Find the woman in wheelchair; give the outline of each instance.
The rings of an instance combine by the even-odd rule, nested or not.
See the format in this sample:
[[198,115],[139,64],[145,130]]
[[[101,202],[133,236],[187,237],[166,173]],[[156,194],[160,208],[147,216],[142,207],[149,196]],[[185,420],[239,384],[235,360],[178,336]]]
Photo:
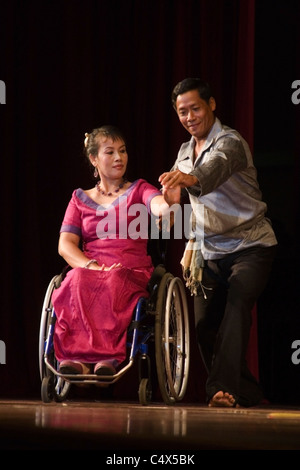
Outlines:
[[130,183],[125,177],[128,159],[125,141],[120,131],[113,126],[102,126],[85,135],[85,153],[94,170],[94,175],[98,181],[95,187],[85,190],[79,188],[74,191],[65,213],[60,232],[58,251],[71,268],[62,282],[60,287],[53,292],[52,300],[56,315],[54,343],[56,357],[60,364],[59,371],[64,374],[80,374],[115,375],[117,367],[126,359],[126,334],[134,308],[139,298],[148,296],[147,285],[154,268],[150,257],[147,252],[149,215],[159,217],[169,210],[169,206],[180,202],[180,188],[161,192],[142,178]]

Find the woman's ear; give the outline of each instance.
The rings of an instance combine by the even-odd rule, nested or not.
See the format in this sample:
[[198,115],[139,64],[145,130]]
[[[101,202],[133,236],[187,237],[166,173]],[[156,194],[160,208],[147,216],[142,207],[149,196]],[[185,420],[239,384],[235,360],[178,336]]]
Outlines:
[[92,165],[95,166],[96,166],[96,158],[91,154],[89,154],[89,159]]

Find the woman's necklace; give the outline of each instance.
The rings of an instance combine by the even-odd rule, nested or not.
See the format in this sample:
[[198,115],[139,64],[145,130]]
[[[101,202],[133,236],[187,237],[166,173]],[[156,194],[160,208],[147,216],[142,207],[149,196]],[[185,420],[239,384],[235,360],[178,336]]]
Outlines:
[[116,195],[124,186],[127,182],[127,179],[124,179],[123,181],[114,191],[108,192],[107,193],[101,188],[100,181],[97,182],[95,188],[96,186],[97,191],[101,193],[104,196],[113,196],[115,192]]

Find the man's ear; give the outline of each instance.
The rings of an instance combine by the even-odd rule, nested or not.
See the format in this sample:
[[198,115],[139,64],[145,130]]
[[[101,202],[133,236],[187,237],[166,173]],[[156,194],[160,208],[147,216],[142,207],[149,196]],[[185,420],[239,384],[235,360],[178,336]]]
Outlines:
[[208,103],[212,111],[215,111],[216,109],[216,102],[214,98],[212,97],[209,98],[209,103]]

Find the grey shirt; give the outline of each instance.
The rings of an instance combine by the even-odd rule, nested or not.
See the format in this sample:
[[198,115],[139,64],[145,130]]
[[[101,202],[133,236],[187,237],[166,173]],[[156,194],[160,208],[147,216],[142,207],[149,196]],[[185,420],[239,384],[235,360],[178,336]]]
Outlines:
[[205,144],[201,152],[193,162],[195,143],[193,136],[188,142],[182,144],[173,168],[197,177],[200,184],[187,188],[196,223],[191,237],[195,236],[200,241],[202,254],[205,259],[216,259],[221,258],[230,253],[254,246],[267,246],[276,245],[277,241],[269,219],[265,216],[267,209],[266,203],[262,201],[262,195],[257,180],[257,174],[249,147],[245,140],[240,136],[238,132],[224,125],[217,118],[208,136]]

